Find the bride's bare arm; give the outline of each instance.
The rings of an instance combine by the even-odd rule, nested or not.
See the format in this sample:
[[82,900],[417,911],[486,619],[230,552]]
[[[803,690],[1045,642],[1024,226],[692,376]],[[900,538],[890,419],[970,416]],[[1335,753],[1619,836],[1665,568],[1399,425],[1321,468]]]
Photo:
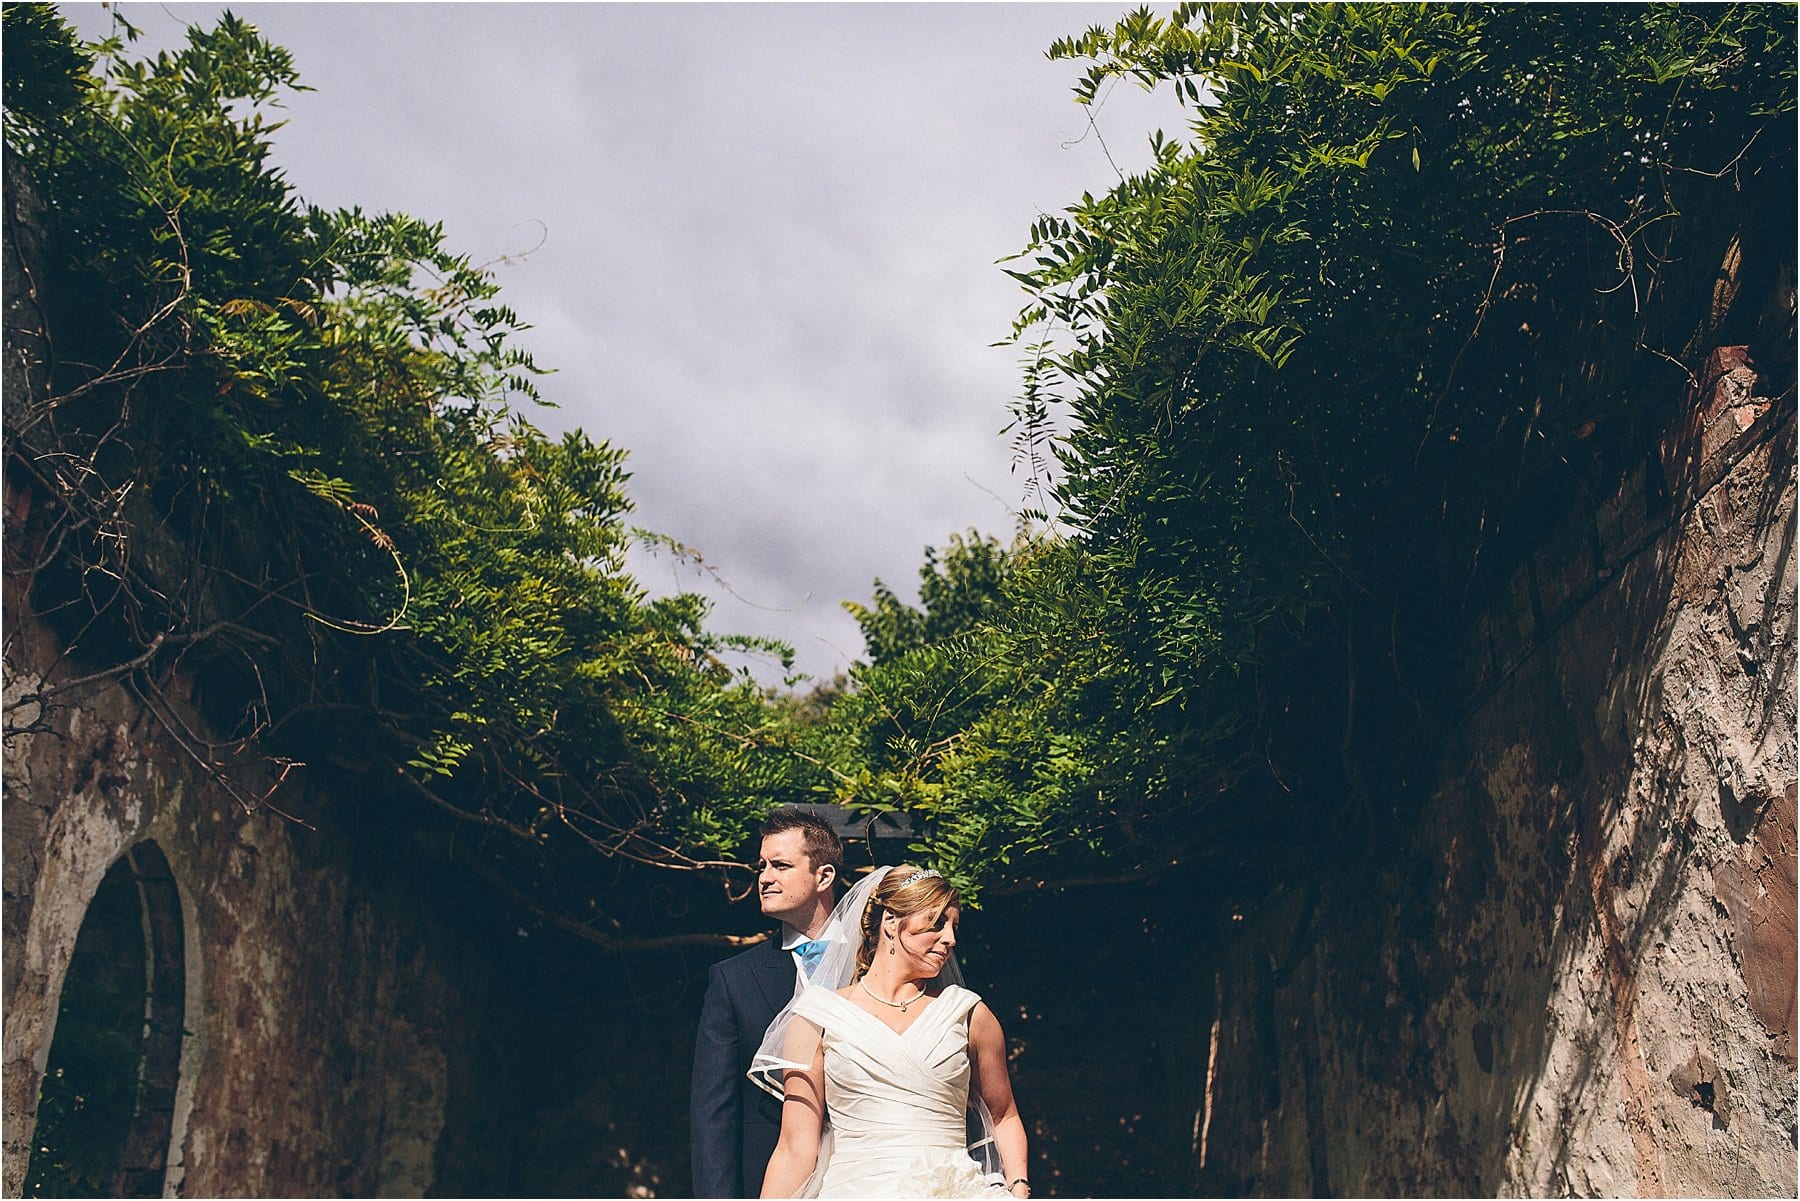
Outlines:
[[970,1042],[977,1087],[994,1123],[994,1136],[1009,1189],[1019,1196],[1029,1196],[1029,1185],[1013,1183],[1028,1180],[1028,1144],[1024,1124],[1016,1106],[1009,1075],[1004,1034],[997,1019],[985,1003],[979,1003],[972,1012],[970,1022]]
[[818,1154],[825,1106],[824,1091],[823,1048],[817,1046],[808,1071],[790,1070],[784,1073],[784,1100],[779,1138],[765,1174],[761,1198],[792,1198],[815,1169]]

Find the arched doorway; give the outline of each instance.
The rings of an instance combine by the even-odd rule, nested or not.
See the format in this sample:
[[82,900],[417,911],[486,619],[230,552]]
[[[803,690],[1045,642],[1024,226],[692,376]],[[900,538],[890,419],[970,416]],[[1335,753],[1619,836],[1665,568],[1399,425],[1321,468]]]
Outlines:
[[148,840],[129,849],[105,875],[83,919],[62,988],[55,1032],[41,1090],[25,1192],[26,1196],[153,1197],[162,1193],[179,1074],[185,1005],[185,959],[180,897],[164,854]]

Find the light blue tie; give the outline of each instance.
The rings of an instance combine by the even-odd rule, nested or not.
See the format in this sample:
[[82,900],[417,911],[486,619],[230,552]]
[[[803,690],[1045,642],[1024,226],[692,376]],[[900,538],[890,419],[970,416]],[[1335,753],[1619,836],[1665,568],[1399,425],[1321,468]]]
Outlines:
[[799,943],[792,949],[800,958],[807,976],[811,976],[829,945],[828,940],[807,940]]

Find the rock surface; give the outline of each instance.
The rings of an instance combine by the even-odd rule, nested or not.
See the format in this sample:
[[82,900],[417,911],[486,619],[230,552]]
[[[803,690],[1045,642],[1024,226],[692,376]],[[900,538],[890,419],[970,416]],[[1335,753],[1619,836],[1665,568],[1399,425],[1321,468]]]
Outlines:
[[1715,355],[1692,401],[1694,417],[1664,445],[1672,496],[1650,505],[1639,471],[1611,498],[1544,537],[1543,546],[1595,548],[1526,570],[1480,625],[1488,634],[1454,743],[1444,749],[1414,850],[1415,879],[1386,870],[1372,887],[1328,883],[1316,906],[1328,916],[1284,976],[1273,971],[1307,928],[1296,899],[1253,916],[1220,956],[1211,1038],[1197,1030],[1183,1061],[1195,1104],[1195,1185],[1201,1194],[1790,1196],[1795,1180],[1795,430],[1791,388],[1779,404],[1761,395],[1743,347]]

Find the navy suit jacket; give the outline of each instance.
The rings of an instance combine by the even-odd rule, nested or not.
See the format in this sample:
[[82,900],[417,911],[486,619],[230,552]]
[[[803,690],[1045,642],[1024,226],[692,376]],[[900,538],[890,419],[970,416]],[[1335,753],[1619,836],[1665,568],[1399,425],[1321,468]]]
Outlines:
[[795,959],[775,937],[712,966],[695,1043],[691,1098],[691,1159],[695,1198],[759,1197],[766,1168],[779,1136],[782,1103],[750,1082],[745,1073],[775,1014],[793,998],[796,982]]

